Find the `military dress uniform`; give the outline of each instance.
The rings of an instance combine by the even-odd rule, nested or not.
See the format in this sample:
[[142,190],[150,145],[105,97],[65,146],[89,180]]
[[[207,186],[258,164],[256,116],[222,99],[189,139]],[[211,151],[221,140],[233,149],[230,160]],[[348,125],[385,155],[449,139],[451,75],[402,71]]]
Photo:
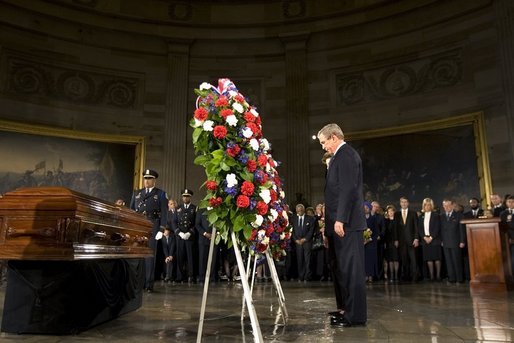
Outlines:
[[[187,281],[192,283],[194,272],[194,258],[193,253],[195,238],[195,234],[196,206],[190,203],[186,204],[182,203],[175,211],[175,215],[172,221],[173,225],[172,227],[177,241],[177,281],[186,281],[186,274],[187,276]],[[182,196],[190,196],[194,193],[190,190],[186,189],[182,191]]]
[[[149,239],[148,246],[152,249],[154,254],[153,257],[149,257],[145,258],[146,274],[145,289],[149,291],[153,290],[155,275],[155,257],[157,245],[157,242],[155,238],[157,233],[166,226],[167,218],[167,207],[168,201],[166,192],[154,186],[152,189],[143,188],[135,191],[132,196],[130,208],[146,216],[153,224],[152,232]],[[157,178],[158,176],[157,172],[147,169],[142,177],[149,178]]]

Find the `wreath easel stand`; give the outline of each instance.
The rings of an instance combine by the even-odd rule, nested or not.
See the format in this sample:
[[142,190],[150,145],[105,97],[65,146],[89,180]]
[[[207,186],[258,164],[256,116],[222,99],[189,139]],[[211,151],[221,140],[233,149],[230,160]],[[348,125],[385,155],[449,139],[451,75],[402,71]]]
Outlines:
[[[248,271],[245,269],[240,249],[234,232],[231,229],[231,238],[236,258],[239,273],[243,287],[244,298],[242,312],[242,320],[244,316],[244,304],[246,304],[250,318],[254,339],[256,343],[264,342],[258,319],[253,302],[252,293],[255,274],[256,263],[254,261],[254,266],[252,276],[252,287],[251,289],[248,280]],[[206,305],[210,281],[210,277],[213,257],[216,233],[216,228],[213,227],[208,258],[206,274],[203,293],[199,323],[197,337],[197,343],[201,343],[202,339]],[[288,315],[285,303],[285,299],[278,276],[273,259],[268,251],[266,251],[266,258],[269,265],[273,283],[278,295],[279,304],[282,312],[283,319],[285,324]]]

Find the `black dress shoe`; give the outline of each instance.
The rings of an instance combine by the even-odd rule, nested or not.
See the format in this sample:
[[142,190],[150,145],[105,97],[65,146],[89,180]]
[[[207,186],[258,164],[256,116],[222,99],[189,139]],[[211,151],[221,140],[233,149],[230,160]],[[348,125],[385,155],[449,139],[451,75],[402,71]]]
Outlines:
[[367,324],[364,322],[351,322],[346,319],[347,318],[336,316],[338,317],[331,317],[331,325],[335,326],[344,327],[360,326],[364,326]]
[[342,316],[344,313],[344,311],[333,311],[326,313],[330,316]]

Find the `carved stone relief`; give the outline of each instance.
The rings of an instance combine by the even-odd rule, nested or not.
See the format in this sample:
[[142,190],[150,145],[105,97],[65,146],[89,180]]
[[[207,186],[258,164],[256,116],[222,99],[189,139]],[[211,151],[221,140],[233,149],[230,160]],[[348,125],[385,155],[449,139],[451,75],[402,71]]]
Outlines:
[[336,74],[335,78],[337,94],[337,104],[349,105],[369,101],[386,99],[411,95],[457,84],[462,79],[462,62],[461,49],[442,54],[394,65],[373,69],[363,70]]
[[77,65],[71,65],[52,61],[48,61],[32,56],[27,56],[6,50],[2,57],[3,84],[1,88],[3,93],[21,96],[31,102],[46,101],[60,101],[69,103],[132,109],[139,107],[140,95],[144,80],[142,75],[121,71],[116,75],[116,71]]

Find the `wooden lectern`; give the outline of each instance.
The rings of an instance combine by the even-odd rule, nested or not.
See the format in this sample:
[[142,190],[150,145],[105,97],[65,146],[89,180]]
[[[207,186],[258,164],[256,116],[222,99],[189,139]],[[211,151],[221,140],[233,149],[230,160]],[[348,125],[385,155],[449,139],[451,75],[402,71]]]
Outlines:
[[510,290],[514,289],[514,281],[511,266],[511,260],[508,235],[507,228],[500,224],[500,218],[486,218],[482,219],[466,219],[461,222],[466,225],[467,240],[469,256],[470,274],[471,279],[470,283],[472,288],[479,287],[488,287],[500,290]]

